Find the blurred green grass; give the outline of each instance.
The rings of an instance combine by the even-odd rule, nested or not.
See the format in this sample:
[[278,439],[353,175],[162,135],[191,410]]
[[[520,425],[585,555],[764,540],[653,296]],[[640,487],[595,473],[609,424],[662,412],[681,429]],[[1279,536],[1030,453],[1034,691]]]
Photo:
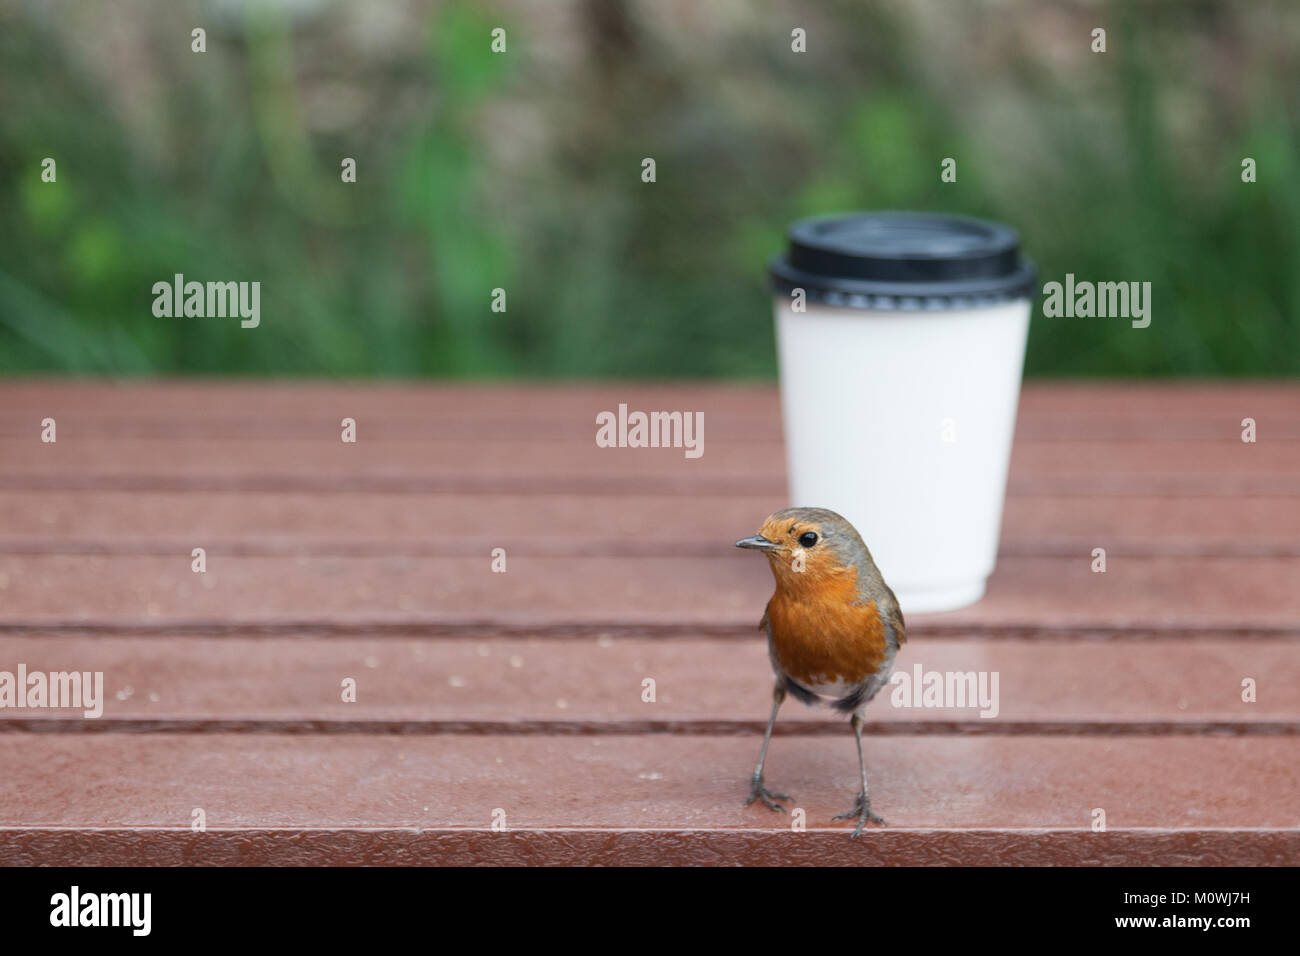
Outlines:
[[[789,53],[789,25],[802,23],[800,8],[767,8],[738,24],[672,31],[634,4],[570,4],[573,68],[555,70],[560,38],[523,5],[432,4],[402,29],[419,40],[405,56],[322,58],[342,29],[328,13],[304,20],[276,3],[253,4],[223,22],[205,5],[128,7],[162,94],[133,120],[61,31],[95,31],[95,13],[64,7],[73,22],[5,11],[0,47],[0,372],[27,373],[498,377],[765,377],[776,371],[764,261],[780,249],[785,223],[805,215],[858,208],[934,209],[986,216],[1016,225],[1044,280],[1064,277],[1152,282],[1153,323],[1143,331],[1116,320],[1035,318],[1026,362],[1031,376],[1293,376],[1300,372],[1300,170],[1296,80],[1250,48],[1270,30],[1295,38],[1295,16],[1272,4],[1114,4],[1067,26],[1085,51],[1090,21],[1107,22],[1109,51],[1059,64],[1026,35],[1004,38],[995,60],[979,44],[1000,34],[995,5],[949,28],[974,51],[936,73],[926,34],[887,6],[819,4],[809,35],[818,55]],[[154,318],[151,286],[179,272],[190,278],[262,282],[262,324],[242,331],[237,320]],[[362,90],[365,123],[337,128],[312,123],[309,97],[329,96],[330,82]],[[1234,84],[1188,74],[1225,35],[1235,45]],[[189,53],[189,24],[215,21],[206,55]],[[508,29],[509,54],[489,52],[492,27]],[[357,157],[358,183],[339,182],[341,157]],[[42,157],[58,159],[58,183],[40,182]],[[939,162],[957,158],[958,183],[940,183]],[[1258,183],[1241,183],[1241,157],[1258,161]],[[658,182],[640,182],[642,157],[656,158]],[[507,312],[490,311],[492,289],[507,290]]]

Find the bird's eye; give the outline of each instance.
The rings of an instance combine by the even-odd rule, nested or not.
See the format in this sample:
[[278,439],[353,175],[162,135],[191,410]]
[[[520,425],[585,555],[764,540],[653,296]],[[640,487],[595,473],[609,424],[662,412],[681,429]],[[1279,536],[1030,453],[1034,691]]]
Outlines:
[[818,542],[818,534],[811,532],[806,532],[799,536],[798,541],[803,548],[811,548]]

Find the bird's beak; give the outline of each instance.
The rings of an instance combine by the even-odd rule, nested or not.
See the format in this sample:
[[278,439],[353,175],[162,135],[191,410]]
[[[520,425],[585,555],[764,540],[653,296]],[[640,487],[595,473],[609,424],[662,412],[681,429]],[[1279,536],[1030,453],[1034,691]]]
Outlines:
[[763,551],[770,551],[778,549],[780,545],[767,539],[761,535],[757,535],[739,540],[735,543],[735,547],[747,549],[751,549]]

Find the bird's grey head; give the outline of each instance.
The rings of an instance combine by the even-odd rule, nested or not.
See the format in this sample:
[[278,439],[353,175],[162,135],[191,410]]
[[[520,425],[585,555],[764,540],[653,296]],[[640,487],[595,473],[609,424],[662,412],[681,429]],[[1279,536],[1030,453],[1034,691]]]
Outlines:
[[774,570],[789,563],[796,554],[802,554],[803,563],[802,570],[815,572],[849,565],[862,571],[875,571],[869,552],[853,525],[841,515],[828,509],[812,507],[794,507],[775,512],[766,519],[756,535],[736,542],[737,547],[763,551],[772,561]]

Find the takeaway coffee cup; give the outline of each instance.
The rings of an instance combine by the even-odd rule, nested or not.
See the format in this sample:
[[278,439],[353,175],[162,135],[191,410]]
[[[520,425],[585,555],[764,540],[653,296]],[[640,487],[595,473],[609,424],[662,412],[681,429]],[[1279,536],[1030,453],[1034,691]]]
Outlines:
[[1020,255],[1018,233],[1002,224],[958,216],[907,212],[869,212],[801,220],[789,227],[787,251],[771,263],[791,504],[838,510],[858,528],[905,612],[952,610],[978,601],[994,568],[1036,269]]

